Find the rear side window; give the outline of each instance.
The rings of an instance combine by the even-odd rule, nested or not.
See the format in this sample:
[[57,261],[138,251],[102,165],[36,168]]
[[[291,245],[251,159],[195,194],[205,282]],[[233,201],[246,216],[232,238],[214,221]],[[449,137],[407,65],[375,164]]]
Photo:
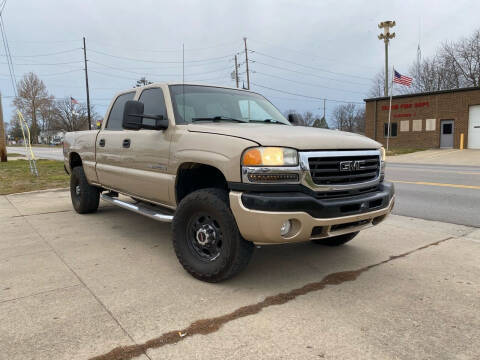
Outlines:
[[[144,114],[153,115],[162,115],[167,120],[167,115],[165,102],[163,92],[161,88],[151,88],[149,89],[145,89],[141,94],[139,101],[144,103]],[[149,125],[155,125],[155,120],[153,119],[144,118],[142,123]]]
[[111,130],[122,130],[122,124],[124,108],[125,103],[130,100],[134,99],[135,92],[131,92],[129,93],[123,94],[118,97],[117,98],[110,112],[106,126],[106,129]]

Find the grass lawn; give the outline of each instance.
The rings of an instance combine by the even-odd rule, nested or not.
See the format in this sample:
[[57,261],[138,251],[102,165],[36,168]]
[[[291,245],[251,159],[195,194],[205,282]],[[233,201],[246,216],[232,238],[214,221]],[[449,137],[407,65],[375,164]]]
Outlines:
[[389,149],[386,154],[388,156],[393,156],[407,154],[425,150],[427,149],[408,148],[400,148],[398,149]]
[[68,187],[69,183],[69,177],[64,170],[64,165],[62,161],[48,160],[36,160],[39,176],[37,177],[31,174],[28,161],[20,159],[6,162],[0,162],[0,195],[4,195],[13,193],[54,188]]
[[17,153],[12,153],[8,152],[7,155],[8,158],[13,157],[20,157],[24,156],[24,155]]

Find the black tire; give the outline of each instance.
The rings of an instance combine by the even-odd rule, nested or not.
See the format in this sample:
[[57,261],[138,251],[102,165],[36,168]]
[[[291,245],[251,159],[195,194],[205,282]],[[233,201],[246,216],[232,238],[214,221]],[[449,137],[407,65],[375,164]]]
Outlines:
[[74,168],[73,167],[70,179],[70,188],[72,204],[76,212],[81,214],[90,213],[96,212],[98,208],[99,204],[99,198],[100,192],[98,188],[90,185],[87,180],[82,166],[78,166]]
[[331,247],[340,246],[352,240],[359,232],[354,232],[352,233],[344,234],[332,237],[321,239],[312,240],[313,243]]
[[225,280],[234,276],[240,272],[248,265],[254,250],[254,244],[243,239],[239,231],[234,217],[229,206],[228,193],[224,190],[213,188],[208,188],[195,191],[185,197],[180,203],[176,210],[173,222],[173,243],[177,258],[186,271],[199,280],[210,282],[217,282]]

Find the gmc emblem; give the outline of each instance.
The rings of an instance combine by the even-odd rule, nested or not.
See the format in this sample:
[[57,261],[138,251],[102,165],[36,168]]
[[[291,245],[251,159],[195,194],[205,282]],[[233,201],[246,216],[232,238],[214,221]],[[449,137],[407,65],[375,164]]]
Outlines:
[[339,167],[340,171],[357,171],[361,170],[365,168],[365,160],[353,160],[351,161],[342,161],[339,163]]

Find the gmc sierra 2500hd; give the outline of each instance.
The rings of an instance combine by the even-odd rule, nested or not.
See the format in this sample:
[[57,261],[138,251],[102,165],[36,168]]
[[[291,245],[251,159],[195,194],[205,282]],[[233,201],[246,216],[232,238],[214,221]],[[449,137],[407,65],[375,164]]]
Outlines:
[[155,83],[150,85],[124,91],[116,95],[109,107],[101,128],[96,130],[67,133],[64,142],[65,167],[71,178],[70,184],[73,207],[79,214],[97,211],[100,197],[105,201],[163,222],[173,222],[173,243],[178,260],[191,275],[204,281],[214,282],[226,279],[240,272],[248,263],[256,244],[261,245],[308,241],[329,246],[341,245],[354,238],[359,231],[383,221],[394,205],[394,187],[384,180],[384,151],[380,144],[363,136],[339,131],[297,126],[292,126],[293,116],[288,120],[265,98],[255,92],[223,87],[188,84]]

